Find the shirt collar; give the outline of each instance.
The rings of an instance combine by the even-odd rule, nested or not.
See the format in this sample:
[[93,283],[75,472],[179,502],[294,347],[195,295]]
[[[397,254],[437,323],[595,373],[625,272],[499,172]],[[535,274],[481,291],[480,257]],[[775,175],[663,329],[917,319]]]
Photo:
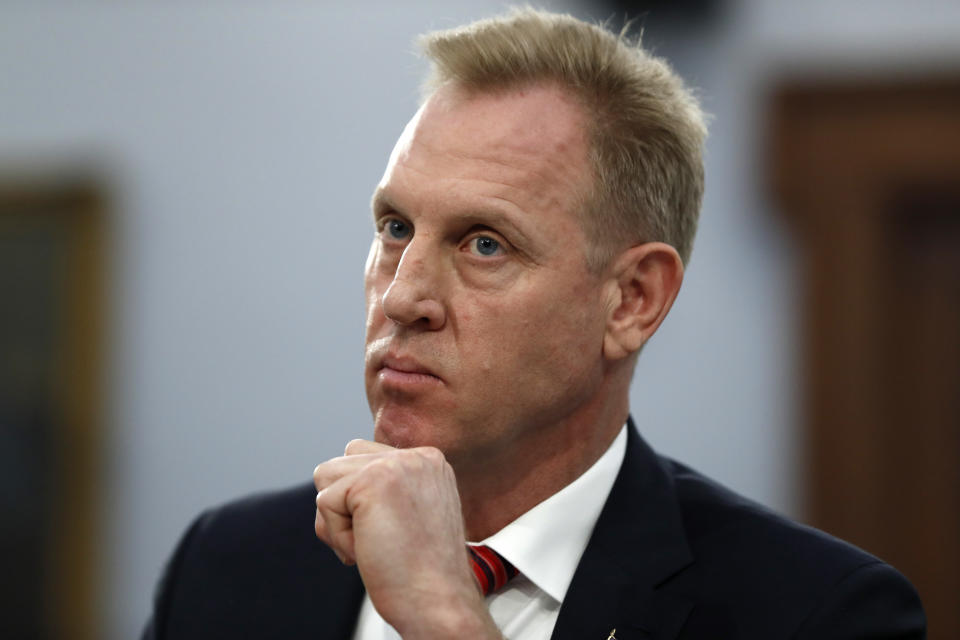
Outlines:
[[558,602],[562,602],[604,504],[618,474],[625,455],[627,435],[625,424],[604,454],[578,478],[555,494],[546,499],[482,542],[495,550],[512,563],[523,575]]

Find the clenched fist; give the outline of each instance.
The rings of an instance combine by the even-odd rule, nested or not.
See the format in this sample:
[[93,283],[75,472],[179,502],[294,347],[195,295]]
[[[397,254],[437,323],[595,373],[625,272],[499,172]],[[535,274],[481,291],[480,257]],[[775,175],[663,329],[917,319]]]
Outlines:
[[343,456],[318,465],[313,474],[317,491],[316,533],[346,564],[357,564],[367,591],[379,614],[405,638],[501,638],[488,613],[468,563],[460,501],[454,472],[440,451],[431,447],[397,449],[374,442],[355,440],[349,443]]

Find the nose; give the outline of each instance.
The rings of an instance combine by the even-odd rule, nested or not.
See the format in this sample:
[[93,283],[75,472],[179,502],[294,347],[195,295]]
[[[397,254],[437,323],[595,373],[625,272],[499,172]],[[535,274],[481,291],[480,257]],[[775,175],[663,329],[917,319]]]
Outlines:
[[439,284],[442,279],[436,265],[431,265],[425,246],[419,245],[415,239],[407,245],[396,268],[392,281],[383,295],[381,303],[385,316],[397,324],[407,326],[421,326],[428,330],[439,330],[444,326],[446,319],[445,308],[439,298]]

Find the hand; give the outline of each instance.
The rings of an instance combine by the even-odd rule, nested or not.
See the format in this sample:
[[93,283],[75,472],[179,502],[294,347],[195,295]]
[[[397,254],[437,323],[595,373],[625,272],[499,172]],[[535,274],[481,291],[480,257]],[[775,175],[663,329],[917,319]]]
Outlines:
[[313,473],[317,494],[316,534],[347,564],[357,564],[369,596],[381,616],[405,638],[500,637],[481,596],[468,563],[460,502],[454,472],[440,451],[431,447],[400,449],[356,439],[347,445],[345,456],[319,464]]

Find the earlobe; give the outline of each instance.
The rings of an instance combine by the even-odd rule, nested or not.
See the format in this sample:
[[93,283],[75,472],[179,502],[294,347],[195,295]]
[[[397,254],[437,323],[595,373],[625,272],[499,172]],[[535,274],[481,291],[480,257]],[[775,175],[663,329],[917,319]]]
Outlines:
[[683,277],[683,264],[674,248],[664,243],[654,242],[630,247],[615,260],[610,271],[607,325],[603,343],[605,357],[612,360],[623,359],[638,351],[657,329],[669,311],[679,291]]

